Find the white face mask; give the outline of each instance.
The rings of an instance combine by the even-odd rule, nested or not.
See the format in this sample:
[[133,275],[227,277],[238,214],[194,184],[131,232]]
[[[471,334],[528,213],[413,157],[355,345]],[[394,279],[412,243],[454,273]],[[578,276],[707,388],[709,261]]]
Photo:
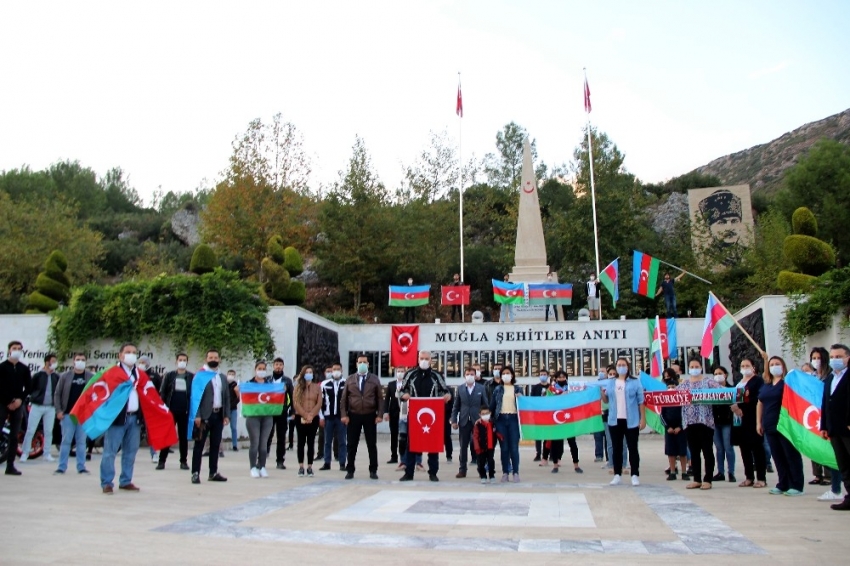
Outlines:
[[510,374],[506,374],[502,376],[502,381],[506,384],[510,384],[512,380],[512,376]]
[[501,375],[499,371],[494,371],[493,374],[494,378],[500,378]]
[[127,367],[132,367],[136,364],[137,360],[137,355],[134,353],[126,353],[123,358],[123,362]]
[[49,369],[52,371],[54,371],[57,369],[58,365],[56,362],[54,362],[49,365]]
[[426,370],[430,368],[431,366],[430,360],[428,360],[422,359],[421,361],[420,359],[418,365],[421,370]]
[[15,350],[10,352],[9,357],[13,360],[18,361],[23,357],[23,353],[22,350]]
[[810,363],[813,368],[817,371],[819,371],[821,366],[821,360],[819,359],[812,359]]
[[256,377],[263,379],[267,376],[267,371],[265,370],[256,370],[255,375],[256,373]]
[[86,361],[82,360],[75,360],[74,365],[75,370],[80,371],[84,371],[86,367]]
[[339,370],[334,370],[332,373],[333,378],[337,380],[341,378],[342,372]]
[[724,375],[722,374],[716,374],[718,375],[714,375],[714,380],[718,383],[723,383],[726,379]]
[[397,381],[402,381],[404,377],[404,373],[402,372],[398,372],[397,374],[396,372],[396,377]]
[[481,376],[481,372],[480,370],[476,370],[476,377],[480,377]]
[[147,365],[144,363],[140,363],[138,364],[137,365],[138,369],[144,371],[147,369]]
[[751,368],[741,368],[740,370],[743,376],[747,377],[752,375],[753,373],[753,369]]
[[332,379],[333,375],[333,373],[331,372],[326,372],[325,375],[325,379]]
[[769,367],[770,374],[777,377],[783,375],[783,370],[781,365],[773,365]]
[[475,381],[475,376],[473,375],[466,375],[465,378],[467,385],[472,385]]
[[689,371],[689,375],[693,376],[697,376],[701,375],[702,372],[700,368],[690,368]]
[[177,362],[177,368],[181,370],[182,370],[186,369],[187,365],[187,362],[183,360]]
[[489,422],[491,416],[488,412],[488,414],[481,415],[481,420],[485,422]]

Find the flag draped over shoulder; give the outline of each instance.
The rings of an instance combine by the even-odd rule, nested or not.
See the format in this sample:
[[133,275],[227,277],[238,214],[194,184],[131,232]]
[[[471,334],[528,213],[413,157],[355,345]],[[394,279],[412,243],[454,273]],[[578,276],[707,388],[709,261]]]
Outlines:
[[599,275],[599,281],[612,296],[613,304],[613,308],[616,308],[616,304],[619,299],[619,270],[618,259],[614,259],[609,265],[605,267]]
[[582,391],[556,395],[548,395],[539,397],[521,396],[517,398],[517,409],[522,440],[558,440],[596,432],[604,431],[601,404],[601,389],[597,387],[589,387]]
[[[646,404],[645,416],[647,425],[659,434],[663,434],[665,431],[660,415],[661,411],[661,406]],[[652,378],[644,372],[640,372],[640,379],[641,385],[645,392],[658,391],[663,391],[667,389],[665,385],[660,380]]]
[[259,383],[251,381],[240,384],[240,397],[242,405],[242,413],[244,417],[274,416],[278,416],[282,414],[285,401],[285,387],[283,382],[277,383]]
[[830,467],[834,470],[838,469],[835,453],[829,440],[824,439],[820,432],[821,406],[824,384],[818,378],[794,369],[784,378],[785,383],[778,427],[778,431],[786,437],[799,452],[819,464]]
[[660,260],[636,250],[635,249],[633,257],[633,293],[647,297],[654,298],[657,287],[658,276],[660,269]]
[[428,304],[430,288],[430,285],[422,285],[418,286],[389,286],[389,306],[404,307],[408,307],[423,306]]
[[494,279],[492,279],[494,298],[495,302],[503,304],[524,304],[525,300],[525,289],[523,283],[515,283],[505,282]]
[[[188,425],[187,434],[188,438],[192,438],[194,426],[194,420],[197,414],[202,396],[205,389],[212,379],[218,375],[218,373],[203,369],[196,373],[192,381],[192,388],[190,396],[190,404],[188,418]],[[228,394],[225,390],[222,394]]]
[[570,305],[572,300],[572,284],[556,284],[552,283],[536,284],[528,283],[529,305]]
[[714,347],[718,344],[722,336],[735,325],[735,319],[722,303],[715,297],[713,293],[709,293],[709,297],[706,312],[700,353],[702,357],[707,359],[712,360]]

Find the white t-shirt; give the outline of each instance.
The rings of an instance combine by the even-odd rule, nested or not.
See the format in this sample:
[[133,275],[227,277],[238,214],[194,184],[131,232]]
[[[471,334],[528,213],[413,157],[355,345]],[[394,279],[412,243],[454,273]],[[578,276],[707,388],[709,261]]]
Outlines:
[[617,411],[617,419],[627,419],[627,412],[625,391],[626,385],[625,381],[618,380],[615,384],[615,396]]
[[597,284],[595,280],[593,281],[588,281],[587,286],[588,296],[591,297],[596,297],[596,286]]

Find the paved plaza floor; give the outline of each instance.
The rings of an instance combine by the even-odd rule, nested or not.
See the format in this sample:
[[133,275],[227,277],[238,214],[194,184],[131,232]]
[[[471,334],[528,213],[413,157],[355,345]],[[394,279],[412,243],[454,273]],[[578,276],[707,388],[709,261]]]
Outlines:
[[521,483],[481,485],[473,467],[466,479],[456,479],[458,451],[456,446],[452,465],[441,455],[439,483],[428,482],[427,473],[418,472],[414,482],[398,483],[401,473],[389,464],[389,435],[379,435],[380,480],[369,480],[365,448],[361,442],[356,478],[347,482],[335,464],[331,471],[315,471],[315,478],[298,478],[295,454],[287,452],[287,471],[269,469],[269,479],[252,479],[248,474],[247,450],[226,451],[219,470],[230,479],[227,483],[208,483],[205,458],[201,485],[191,485],[189,472],[179,470],[174,454],[164,471],[156,471],[145,448],[138,452],[134,480],[141,492],[102,495],[99,484],[99,454],[89,464],[91,476],[76,475],[73,462],[65,476],[52,476],[55,464],[40,459],[19,464],[23,477],[0,476],[1,528],[4,544],[0,564],[307,564],[473,564],[503,560],[532,564],[578,563],[589,564],[731,564],[850,563],[850,514],[829,510],[829,504],[815,500],[826,488],[810,488],[803,497],[770,496],[765,489],[740,488],[729,482],[716,483],[711,491],[686,491],[684,481],[666,482],[662,439],[655,435],[641,436],[641,486],[608,486],[611,476],[594,461],[592,437],[579,438],[582,474],[576,474],[568,461],[557,475],[533,462],[534,446],[521,447]]

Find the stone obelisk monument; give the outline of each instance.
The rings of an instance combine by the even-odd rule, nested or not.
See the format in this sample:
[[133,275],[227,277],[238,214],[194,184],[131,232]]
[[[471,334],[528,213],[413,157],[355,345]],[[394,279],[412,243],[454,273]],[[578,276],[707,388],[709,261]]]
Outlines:
[[[550,270],[547,260],[546,248],[539,202],[537,182],[532,161],[530,143],[526,138],[523,149],[523,162],[519,195],[518,221],[515,254],[515,265],[509,276],[510,281],[526,283],[545,283]],[[542,321],[545,317],[545,306],[522,306],[518,305],[514,307],[515,319],[527,321]],[[553,282],[557,282],[557,275],[553,274]]]

